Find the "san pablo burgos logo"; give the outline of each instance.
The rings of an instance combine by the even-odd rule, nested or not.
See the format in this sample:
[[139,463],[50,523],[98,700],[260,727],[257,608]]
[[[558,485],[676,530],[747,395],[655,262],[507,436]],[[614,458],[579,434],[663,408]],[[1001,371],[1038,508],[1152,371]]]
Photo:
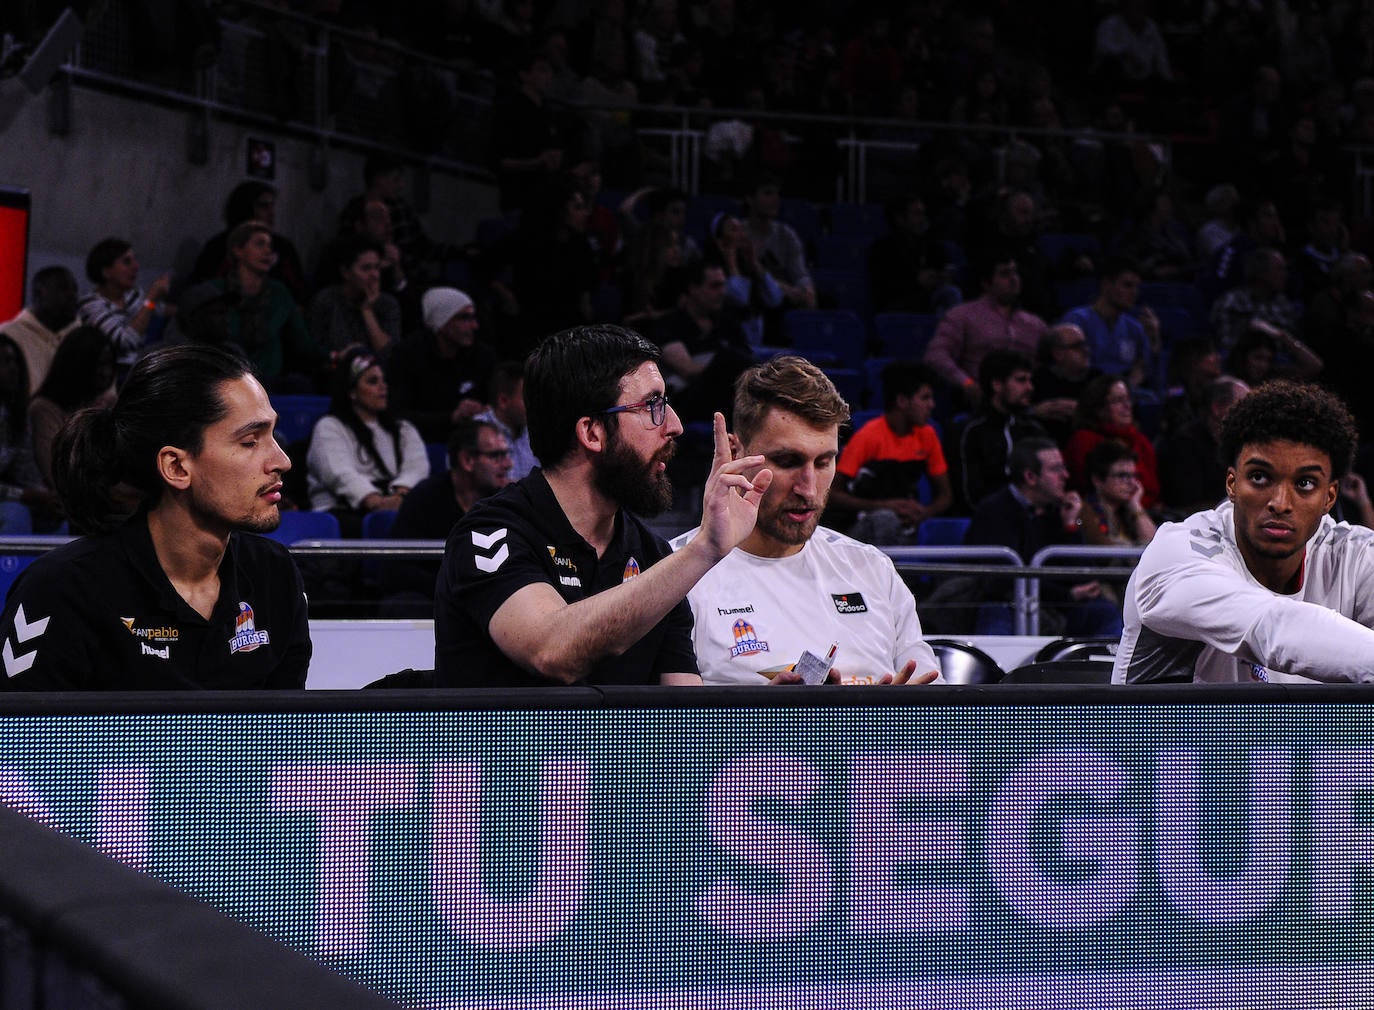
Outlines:
[[[179,640],[179,629],[174,626],[146,627],[135,627],[136,617],[122,617],[118,619],[134,637],[141,639],[140,645],[142,654],[156,657],[165,660],[170,659],[170,643]],[[161,648],[149,643],[156,643]]]
[[269,631],[255,629],[253,608],[246,602],[241,601],[235,625],[236,633],[228,642],[231,654],[242,652],[250,652],[270,642]]

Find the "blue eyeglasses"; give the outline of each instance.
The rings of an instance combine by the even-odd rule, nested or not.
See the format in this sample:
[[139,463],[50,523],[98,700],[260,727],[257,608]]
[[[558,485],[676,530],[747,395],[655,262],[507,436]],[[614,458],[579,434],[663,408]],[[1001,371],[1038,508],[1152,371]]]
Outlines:
[[601,412],[606,415],[624,412],[632,412],[646,409],[653,427],[661,426],[665,422],[669,401],[666,394],[657,394],[645,400],[630,404],[617,406],[607,409]]

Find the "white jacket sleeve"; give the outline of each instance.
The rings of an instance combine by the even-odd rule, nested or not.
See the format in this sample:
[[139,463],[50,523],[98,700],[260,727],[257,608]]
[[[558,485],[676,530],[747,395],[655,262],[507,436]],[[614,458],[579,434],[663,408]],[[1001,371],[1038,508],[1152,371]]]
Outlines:
[[427,450],[417,428],[408,421],[400,421],[401,440],[400,445],[402,456],[394,484],[412,489],[422,480],[429,476],[430,466]]

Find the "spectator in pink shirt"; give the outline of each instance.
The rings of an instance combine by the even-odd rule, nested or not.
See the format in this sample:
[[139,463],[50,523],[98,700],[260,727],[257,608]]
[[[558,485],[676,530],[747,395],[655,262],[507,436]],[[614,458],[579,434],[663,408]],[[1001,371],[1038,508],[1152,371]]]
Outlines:
[[1019,308],[1021,284],[1016,262],[1002,254],[995,253],[978,262],[978,278],[984,291],[981,298],[954,307],[941,319],[923,360],[945,382],[959,390],[969,408],[977,407],[980,399],[980,388],[976,377],[983,358],[994,349],[1013,349],[1033,357],[1040,337],[1048,327],[1043,319]]

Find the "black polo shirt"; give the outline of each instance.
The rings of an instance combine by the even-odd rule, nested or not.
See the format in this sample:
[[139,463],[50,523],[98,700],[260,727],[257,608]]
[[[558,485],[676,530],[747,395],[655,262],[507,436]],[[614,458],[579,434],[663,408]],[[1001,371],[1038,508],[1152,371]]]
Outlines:
[[303,688],[312,651],[302,579],[284,546],[253,534],[231,534],[219,571],[221,590],[210,619],[202,618],[175,590],[156,558],[144,513],[107,534],[83,538],[42,555],[20,574],[10,590],[0,621],[0,658],[7,688],[35,690],[135,690]]
[[[630,580],[672,552],[670,547],[637,517],[622,509],[617,515],[612,541],[602,557],[574,530],[538,467],[529,476],[480,501],[455,527],[448,539],[436,589],[435,662],[438,687],[547,686],[549,682],[511,662],[492,640],[488,630],[493,615],[515,592],[532,583],[550,584],[569,605]],[[603,659],[584,681],[589,684],[658,684],[661,673],[698,671],[691,643],[692,615],[685,598],[624,654]]]

